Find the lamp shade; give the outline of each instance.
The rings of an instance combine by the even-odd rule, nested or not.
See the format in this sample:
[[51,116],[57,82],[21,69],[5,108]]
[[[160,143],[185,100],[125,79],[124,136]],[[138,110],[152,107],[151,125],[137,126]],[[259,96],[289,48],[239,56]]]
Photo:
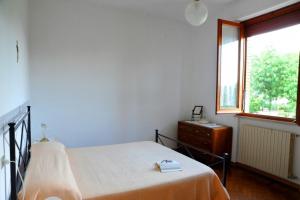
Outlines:
[[195,26],[199,26],[203,24],[206,21],[208,16],[208,12],[207,8],[204,3],[200,0],[194,0],[188,4],[185,11],[185,17],[188,22],[192,25]]

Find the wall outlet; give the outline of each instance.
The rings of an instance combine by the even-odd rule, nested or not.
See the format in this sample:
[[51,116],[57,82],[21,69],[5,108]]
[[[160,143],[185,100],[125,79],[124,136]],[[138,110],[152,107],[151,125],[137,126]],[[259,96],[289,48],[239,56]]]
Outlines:
[[0,170],[2,170],[6,165],[10,163],[9,160],[6,159],[4,155],[0,158]]

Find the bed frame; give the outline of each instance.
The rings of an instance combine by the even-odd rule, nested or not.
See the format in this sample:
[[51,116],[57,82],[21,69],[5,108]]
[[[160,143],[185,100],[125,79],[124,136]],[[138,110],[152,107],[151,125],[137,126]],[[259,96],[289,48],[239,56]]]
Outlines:
[[[9,134],[9,141],[10,163],[10,200],[17,200],[17,192],[21,189],[22,185],[21,177],[23,178],[31,156],[31,151],[30,153],[31,145],[31,113],[30,106],[27,106],[27,109],[16,116],[15,120],[7,124],[9,128],[4,131],[4,138],[8,132]],[[19,132],[21,134],[19,142],[16,137]],[[16,151],[18,154],[18,160],[17,158]],[[16,171],[19,170],[20,174]],[[25,138],[25,143],[24,141]]]
[[160,143],[165,146],[166,146],[162,139],[166,139],[166,140],[174,142],[177,146],[177,148],[183,147],[186,152],[188,156],[194,159],[194,157],[192,153],[189,149],[195,150],[197,152],[206,155],[210,156],[213,158],[215,158],[215,162],[208,164],[209,167],[214,167],[220,165],[222,165],[222,183],[225,188],[226,186],[227,176],[228,170],[230,163],[230,157],[228,153],[225,153],[222,157],[218,155],[212,153],[206,150],[202,149],[196,147],[186,143],[179,140],[174,139],[164,135],[160,134],[158,130],[155,130],[155,141],[156,143]]
[[[23,112],[17,116],[15,121],[8,123],[8,129],[3,132],[4,136],[9,133],[10,164],[10,173],[11,187],[10,200],[17,200],[17,195],[20,190],[22,186],[21,178],[17,170],[18,169],[22,177],[23,178],[31,157],[31,107],[27,105],[27,110]],[[161,134],[156,129],[155,134],[155,142],[166,146],[162,139],[163,138],[176,143],[178,147],[183,147],[191,158],[194,158],[192,154],[189,149],[192,149],[197,151],[211,156],[217,159],[215,163],[208,165],[211,167],[218,165],[223,165],[223,173],[222,182],[225,187],[229,162],[229,155],[225,153],[223,157],[211,153],[205,150],[201,149],[195,147],[180,141]],[[19,130],[21,135],[19,143],[17,140],[16,136],[19,132]],[[18,154],[18,159],[16,159],[16,151]],[[23,143],[25,138],[25,144]]]

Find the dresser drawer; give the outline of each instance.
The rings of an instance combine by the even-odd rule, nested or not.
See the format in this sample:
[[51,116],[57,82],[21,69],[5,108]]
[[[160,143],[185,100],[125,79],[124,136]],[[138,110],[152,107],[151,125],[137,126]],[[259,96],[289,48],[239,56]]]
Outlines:
[[212,131],[208,129],[206,129],[202,127],[198,127],[183,125],[180,124],[178,128],[179,133],[188,133],[194,135],[196,137],[200,137],[205,138],[209,140],[210,140],[212,135]]
[[178,135],[178,139],[183,142],[187,143],[197,148],[203,149],[209,151],[211,151],[212,144],[211,140],[202,137],[196,136],[195,135],[191,133],[185,132],[186,133],[181,133]]
[[205,138],[210,139],[211,139],[211,131],[199,128],[193,128],[193,130],[192,134],[194,134],[196,136]]
[[193,132],[193,129],[195,129],[191,126],[190,126],[179,124],[178,129],[180,132]]

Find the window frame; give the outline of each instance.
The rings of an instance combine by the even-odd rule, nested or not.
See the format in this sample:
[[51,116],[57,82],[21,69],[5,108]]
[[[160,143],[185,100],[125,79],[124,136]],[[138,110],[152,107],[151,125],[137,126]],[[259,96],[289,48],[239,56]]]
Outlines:
[[[270,31],[271,30],[277,30],[281,28],[288,27],[299,23],[300,11],[300,2],[296,3],[288,6],[241,22],[233,22],[226,20],[218,19],[218,35],[217,42],[218,46],[217,57],[217,79],[216,102],[216,114],[222,114],[226,113],[231,114],[237,114],[238,116],[254,118],[277,121],[293,123],[300,125],[300,51],[299,54],[299,69],[298,77],[296,114],[296,118],[290,118],[258,114],[250,113],[246,113],[244,109],[245,103],[245,85],[247,69],[247,37],[249,37],[248,31],[251,26],[251,36]],[[241,108],[233,110],[220,110],[220,85],[221,75],[220,71],[221,65],[221,49],[220,45],[222,45],[222,25],[224,24],[231,25],[235,24],[241,27],[240,48],[239,57],[240,62],[239,71],[239,78],[242,73],[241,78],[242,82],[238,82],[239,92],[238,98],[241,99]],[[273,25],[272,21],[274,21],[275,19],[276,25]],[[296,15],[298,19],[294,19]],[[266,26],[266,29],[263,27]]]
[[238,68],[237,89],[237,104],[235,109],[232,108],[228,109],[221,109],[220,103],[221,83],[221,64],[222,40],[223,36],[222,29],[223,25],[227,25],[239,28],[240,29],[239,48],[239,52],[244,52],[244,46],[245,48],[244,39],[245,39],[244,28],[242,24],[237,22],[227,21],[229,20],[218,19],[218,28],[217,49],[218,47],[217,56],[217,70],[216,101],[216,114],[236,113],[240,113],[243,112],[243,104],[244,78],[244,70],[242,66],[245,64],[240,62],[243,62],[244,58],[241,58],[241,53],[239,53],[238,60],[238,64],[239,64]]

